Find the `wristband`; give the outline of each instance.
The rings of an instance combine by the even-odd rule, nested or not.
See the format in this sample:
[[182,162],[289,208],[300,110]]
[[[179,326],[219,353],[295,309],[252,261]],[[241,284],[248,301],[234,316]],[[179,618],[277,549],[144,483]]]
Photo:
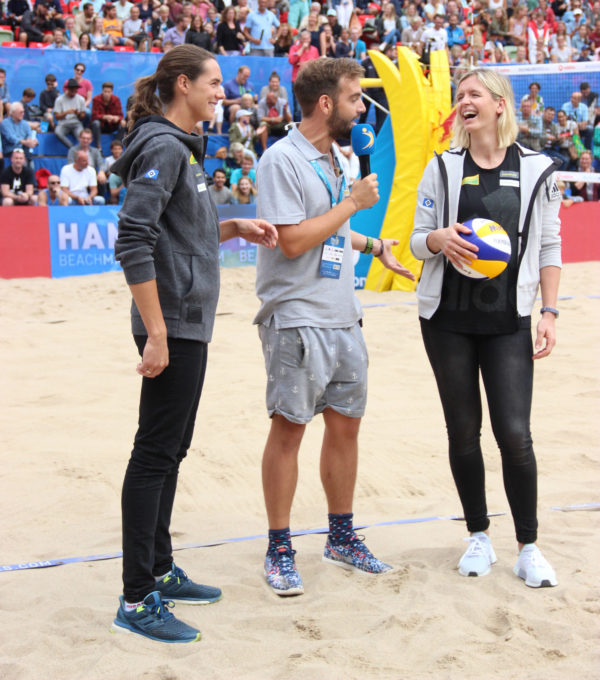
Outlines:
[[367,255],[371,253],[373,249],[373,238],[368,236],[366,241],[366,245],[364,250],[362,252]]
[[547,306],[545,306],[540,309],[540,314],[543,314],[544,312],[548,312],[552,313],[557,319],[559,316],[559,312],[560,311],[555,308]]

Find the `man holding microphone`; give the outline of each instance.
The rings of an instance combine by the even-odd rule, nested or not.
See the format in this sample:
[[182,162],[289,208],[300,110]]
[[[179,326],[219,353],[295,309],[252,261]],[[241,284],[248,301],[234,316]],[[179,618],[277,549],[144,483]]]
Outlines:
[[361,330],[362,309],[354,293],[353,250],[374,254],[393,272],[412,278],[412,274],[395,260],[390,248],[398,241],[368,238],[350,230],[349,219],[359,210],[371,208],[379,198],[377,176],[371,173],[349,186],[338,161],[334,140],[350,137],[353,122],[364,110],[360,82],[364,69],[353,59],[320,59],[303,66],[293,88],[302,112],[302,122],[263,154],[257,173],[258,195],[257,215],[277,225],[280,245],[268,254],[260,252],[257,263],[257,294],[262,304],[254,322],[258,324],[267,370],[267,410],[272,419],[262,463],[263,486],[269,525],[269,543],[265,561],[265,578],[272,589],[280,596],[303,594],[303,584],[296,567],[290,536],[290,513],[298,475],[297,458],[305,427],[315,414],[322,413],[325,425],[320,468],[329,511],[329,534],[322,559],[346,568],[371,573],[388,572],[392,567],[374,557],[353,530],[352,506],[358,459],[358,431],[366,403],[367,381],[367,352]]

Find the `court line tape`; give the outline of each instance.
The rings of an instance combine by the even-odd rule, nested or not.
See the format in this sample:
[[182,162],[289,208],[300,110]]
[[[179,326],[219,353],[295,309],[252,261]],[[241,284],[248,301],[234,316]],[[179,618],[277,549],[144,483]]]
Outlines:
[[[100,561],[123,557],[121,552],[103,554],[27,562],[9,565],[0,565],[0,572],[7,572],[45,568],[59,566],[74,563]],[[381,522],[371,524],[357,525],[353,528],[359,530],[375,527],[423,523],[435,521],[450,520],[457,521],[465,519],[457,514],[448,516],[440,516],[422,517]],[[191,543],[173,549],[177,551],[199,548],[213,547],[226,544],[267,538],[267,534],[254,535],[222,539],[207,543]],[[600,501],[581,504],[562,506],[552,506],[551,510],[567,512],[586,510],[600,510]],[[317,528],[290,532],[293,536],[329,533],[329,528]],[[507,514],[504,510],[503,512],[488,513],[488,517],[502,516]]]
[[[54,567],[74,563],[100,561],[114,559],[122,557],[122,552],[116,552],[103,554],[26,562],[9,565],[0,565],[0,572],[7,572]],[[463,516],[440,516],[424,517],[382,522],[371,524],[355,525],[354,529],[361,530],[370,527],[412,524],[444,520],[463,520]],[[172,549],[176,551],[198,548],[214,547],[227,544],[269,538],[265,533],[247,536],[228,538],[206,543],[191,543]],[[317,528],[290,532],[294,536],[316,534],[325,534],[329,532],[329,528]],[[489,513],[490,517],[505,515],[506,512]]]
[[579,504],[564,506],[552,506],[551,509],[556,511],[569,512],[581,510],[600,510],[600,502],[593,502],[589,503]]

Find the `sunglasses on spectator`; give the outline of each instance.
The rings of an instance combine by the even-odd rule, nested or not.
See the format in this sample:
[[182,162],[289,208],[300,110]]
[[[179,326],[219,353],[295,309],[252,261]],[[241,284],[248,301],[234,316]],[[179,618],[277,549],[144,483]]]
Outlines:
[[75,72],[80,72],[82,73],[86,70],[82,68],[77,68],[76,67]]
[[56,184],[60,184],[60,181],[49,181],[48,184],[51,185]]

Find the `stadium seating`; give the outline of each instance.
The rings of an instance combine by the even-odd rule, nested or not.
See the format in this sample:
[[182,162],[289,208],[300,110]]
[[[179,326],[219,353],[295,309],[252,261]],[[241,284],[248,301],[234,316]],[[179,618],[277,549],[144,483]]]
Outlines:
[[[54,174],[59,174],[62,167],[67,164],[67,156],[68,150],[56,137],[53,133],[41,133],[36,136],[39,142],[34,158],[34,162],[36,169],[45,168]],[[101,137],[102,153],[104,157],[110,156],[110,144],[114,135],[104,134]],[[71,136],[70,136],[74,144],[78,142]]]
[[216,169],[223,168],[223,160],[216,158],[205,158],[204,163],[204,168],[207,173],[212,176],[213,173]]

